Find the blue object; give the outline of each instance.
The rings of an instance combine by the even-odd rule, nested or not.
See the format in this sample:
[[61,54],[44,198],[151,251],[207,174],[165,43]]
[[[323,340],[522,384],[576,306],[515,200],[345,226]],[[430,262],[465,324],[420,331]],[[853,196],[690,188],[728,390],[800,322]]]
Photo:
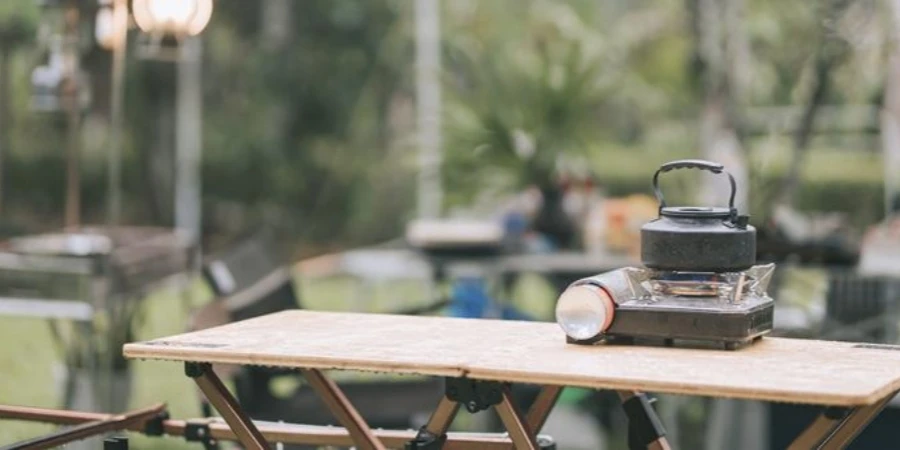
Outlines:
[[[488,292],[487,281],[483,278],[470,276],[461,278],[455,281],[452,288],[451,299],[448,312],[451,317],[474,318],[484,318],[495,304]],[[530,315],[526,314],[511,306],[502,306],[499,312],[502,319],[509,320],[522,320],[529,321],[534,320]]]
[[528,230],[529,224],[528,219],[524,214],[518,213],[508,213],[504,218],[504,228],[507,233],[517,238],[524,234]]
[[451,294],[451,301],[449,309],[449,315],[453,317],[474,318],[483,318],[491,302],[491,300],[487,292],[487,288],[485,280],[481,278],[471,277],[459,278],[454,282]]

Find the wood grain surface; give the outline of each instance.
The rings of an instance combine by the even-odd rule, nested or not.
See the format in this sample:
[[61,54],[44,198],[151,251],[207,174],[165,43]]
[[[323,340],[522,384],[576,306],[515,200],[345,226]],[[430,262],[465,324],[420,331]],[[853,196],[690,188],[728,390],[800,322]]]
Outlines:
[[557,324],[548,323],[302,311],[288,311],[190,333],[124,346],[124,354],[130,358],[328,369],[339,369],[446,376],[458,376],[514,382],[737,398],[784,402],[851,406],[871,404],[900,388],[900,347],[795,339],[767,338],[747,348],[735,351],[604,345],[582,346],[568,344]]

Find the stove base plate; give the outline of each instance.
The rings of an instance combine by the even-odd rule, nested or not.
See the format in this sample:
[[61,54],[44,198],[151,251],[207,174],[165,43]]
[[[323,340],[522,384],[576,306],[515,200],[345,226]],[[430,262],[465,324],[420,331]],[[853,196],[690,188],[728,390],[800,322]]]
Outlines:
[[689,308],[679,309],[668,308],[650,304],[624,304],[617,307],[614,320],[607,332],[596,338],[586,341],[568,340],[569,344],[590,345],[600,342],[615,344],[701,348],[715,348],[729,350],[734,350],[750,345],[772,330],[774,307],[773,301],[744,309]]

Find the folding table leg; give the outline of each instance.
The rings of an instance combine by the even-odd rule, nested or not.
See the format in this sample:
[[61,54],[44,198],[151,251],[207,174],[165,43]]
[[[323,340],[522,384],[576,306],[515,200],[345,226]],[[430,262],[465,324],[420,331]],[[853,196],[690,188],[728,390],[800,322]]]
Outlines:
[[797,450],[818,449],[825,450],[844,449],[867,426],[869,422],[883,410],[895,394],[893,393],[883,399],[871,405],[849,409],[829,408],[817,417],[814,422],[795,439],[790,446],[788,450]]
[[531,431],[536,434],[542,429],[549,415],[556,403],[563,389],[561,386],[544,386],[539,393],[537,397],[527,413],[526,418],[526,423]]
[[451,400],[444,396],[441,400],[428,422],[425,426],[425,430],[434,435],[438,436],[446,434],[458,412],[460,407],[459,403]]
[[671,448],[665,436],[665,431],[659,418],[653,408],[650,401],[644,393],[635,391],[617,391],[629,421],[629,427],[628,440],[630,449],[665,450],[670,450]]
[[338,386],[331,380],[325,377],[318,369],[302,369],[302,373],[311,386],[341,424],[346,428],[358,447],[365,450],[386,450],[381,442],[375,437],[370,428],[359,413],[348,400]]
[[[2,450],[38,450],[56,448],[66,444],[112,431],[122,430],[155,417],[165,411],[165,406],[161,404],[155,406],[118,415],[109,415],[105,417],[100,417],[76,425],[70,428],[59,430],[47,435],[4,446]],[[43,419],[39,411],[31,408],[6,408],[5,412],[9,413],[8,417],[28,419],[39,418]]]
[[426,425],[420,428],[414,439],[410,441],[406,444],[406,449],[410,450],[442,448],[447,439],[447,432],[457,414],[460,407],[459,403],[444,396],[432,414]]
[[513,402],[510,390],[508,386],[503,386],[502,391],[502,400],[497,404],[494,407],[510,436],[510,438],[515,446],[516,450],[539,450],[540,448],[534,433],[525,421]]
[[241,444],[248,450],[263,450],[269,448],[265,439],[251,420],[243,411],[237,401],[227,389],[212,369],[210,364],[202,363],[185,363],[185,374],[194,379],[196,384],[234,432]]

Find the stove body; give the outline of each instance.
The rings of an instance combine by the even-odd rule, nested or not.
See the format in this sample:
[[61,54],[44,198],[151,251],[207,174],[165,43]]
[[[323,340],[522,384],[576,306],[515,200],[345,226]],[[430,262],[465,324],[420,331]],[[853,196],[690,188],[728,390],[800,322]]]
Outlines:
[[590,344],[600,341],[613,343],[703,347],[734,349],[747,345],[771,331],[773,322],[774,300],[766,293],[775,265],[760,265],[741,272],[723,273],[707,273],[663,272],[645,268],[626,268],[581,280],[572,286],[587,285],[599,286],[615,300],[615,318],[601,335],[585,340],[569,339],[570,343]]

